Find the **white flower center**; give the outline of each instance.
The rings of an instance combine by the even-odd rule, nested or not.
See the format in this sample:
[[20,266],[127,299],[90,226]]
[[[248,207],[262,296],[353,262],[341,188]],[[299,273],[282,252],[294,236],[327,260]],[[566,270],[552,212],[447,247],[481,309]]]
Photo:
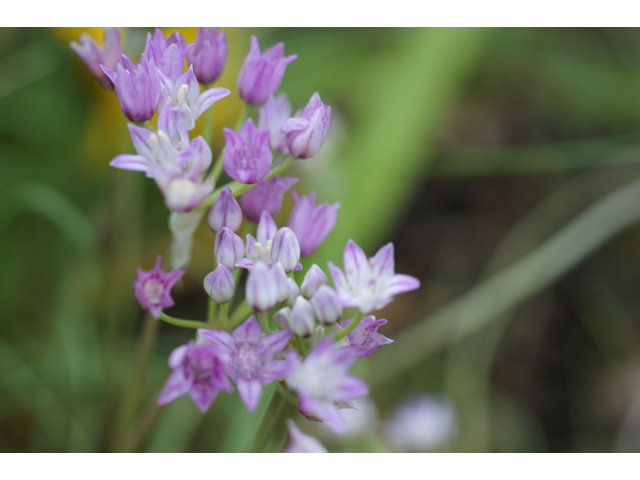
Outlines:
[[169,183],[166,193],[170,204],[180,208],[186,207],[188,203],[197,190],[197,184],[189,179],[181,178],[176,178]]
[[151,304],[159,304],[162,295],[164,290],[164,286],[161,282],[153,278],[146,281],[143,288],[145,295]]
[[254,246],[260,260],[267,262],[269,261],[271,254],[273,240],[269,239],[263,248],[262,243],[256,242]]

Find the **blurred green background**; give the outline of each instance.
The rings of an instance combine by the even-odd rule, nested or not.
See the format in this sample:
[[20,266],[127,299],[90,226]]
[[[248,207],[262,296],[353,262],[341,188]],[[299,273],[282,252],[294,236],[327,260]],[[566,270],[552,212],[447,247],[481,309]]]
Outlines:
[[[417,392],[445,392],[455,403],[460,428],[452,451],[640,451],[640,113],[640,29],[354,29],[228,29],[229,61],[219,84],[232,90],[232,95],[215,105],[215,154],[222,149],[221,126],[233,126],[241,107],[234,84],[252,34],[259,34],[263,49],[279,40],[300,57],[289,66],[281,87],[297,110],[317,91],[334,110],[331,134],[318,157],[296,164],[289,173],[299,177],[298,192],[316,191],[319,201],[342,202],[336,229],[312,259],[325,269],[327,259],[339,264],[346,240],[351,237],[371,255],[388,240],[396,244],[396,271],[419,277],[423,288],[398,298],[376,316],[390,320],[381,332],[397,341],[356,364],[355,371],[369,382],[380,414],[384,417],[404,396]],[[101,29],[4,29],[0,30],[0,451],[242,451],[257,422],[233,395],[222,394],[204,417],[186,397],[160,409],[153,402],[168,373],[167,354],[194,334],[162,323],[146,378],[133,374],[144,315],[135,301],[131,286],[137,266],[150,269],[157,254],[169,255],[168,215],[156,186],[141,174],[113,170],[107,163],[118,153],[133,152],[114,92],[102,90],[67,44],[85,30],[101,41]],[[196,236],[193,260],[183,283],[173,290],[177,306],[168,313],[187,318],[204,318],[207,298],[201,280],[213,269],[213,236],[204,222]],[[123,30],[126,52],[137,61],[148,29]],[[375,444],[334,440],[326,444],[333,451],[375,451]],[[142,393],[132,406],[130,422],[122,421],[122,401],[135,385]],[[293,203],[288,196],[277,222],[285,223]],[[196,29],[180,29],[191,42]],[[302,426],[305,419],[288,412]]]

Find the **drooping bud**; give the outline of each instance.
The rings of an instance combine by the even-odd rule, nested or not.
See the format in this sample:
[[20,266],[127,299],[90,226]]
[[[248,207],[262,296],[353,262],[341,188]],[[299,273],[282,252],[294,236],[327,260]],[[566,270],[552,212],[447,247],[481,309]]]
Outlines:
[[140,62],[137,66],[123,54],[122,59],[116,66],[114,70],[101,66],[103,71],[115,86],[115,90],[123,113],[131,122],[142,122],[152,119],[160,101],[161,86],[154,62],[150,60],[143,54]]
[[219,304],[225,304],[233,298],[235,290],[235,280],[231,270],[222,264],[219,264],[217,268],[206,276],[204,280],[204,286],[205,290],[214,301]]
[[292,309],[289,320],[289,327],[297,337],[308,338],[313,333],[316,325],[315,322],[314,311],[312,306],[308,300],[300,296],[296,300]]
[[338,321],[342,315],[343,309],[337,298],[337,293],[333,289],[326,285],[321,285],[316,293],[310,301],[311,304],[319,321],[325,325],[331,325]]
[[280,263],[287,273],[293,272],[297,267],[300,257],[300,247],[298,241],[294,232],[287,227],[280,228],[274,237],[272,247],[271,256],[273,263]]
[[282,132],[284,136],[286,144],[291,154],[296,157],[302,159],[307,159],[317,154],[325,139],[329,130],[331,119],[331,106],[325,106],[318,93],[316,91],[311,98],[300,117],[294,117],[287,120],[282,124]]
[[295,54],[284,58],[284,45],[281,41],[261,53],[259,40],[254,34],[251,38],[251,46],[248,54],[239,73],[237,85],[240,95],[245,102],[254,105],[262,105],[270,95],[277,91],[282,81],[287,65],[297,58]]
[[261,312],[266,312],[282,301],[282,295],[283,289],[286,293],[286,276],[285,274],[284,290],[281,285],[282,281],[275,269],[263,263],[257,263],[249,272],[247,279],[245,293],[247,302],[254,311]]
[[289,295],[286,302],[289,307],[292,307],[294,303],[298,296],[300,296],[300,289],[297,284],[293,279],[289,278],[287,278],[287,282],[289,291]]
[[240,200],[242,207],[242,211],[247,218],[254,222],[259,222],[262,211],[266,211],[272,216],[277,214],[282,207],[284,193],[299,179],[292,177],[281,178],[277,175],[269,179],[263,179],[252,189],[241,195]]
[[328,285],[328,279],[326,275],[318,265],[313,264],[305,276],[301,286],[301,292],[307,299],[311,299],[322,285]]
[[187,50],[186,55],[188,63],[192,65],[196,76],[199,82],[206,85],[212,83],[219,77],[223,70],[227,59],[227,42],[226,35],[224,31],[219,32],[218,28],[204,28],[200,27],[196,39],[196,41],[192,49]]
[[317,249],[331,232],[335,225],[340,204],[338,203],[331,205],[325,203],[317,206],[315,205],[316,197],[313,192],[305,196],[301,196],[294,190],[291,194],[295,204],[294,208],[289,219],[288,226],[293,230],[297,237],[300,244],[301,252],[302,256],[309,256]]
[[231,270],[235,269],[235,263],[244,257],[245,251],[244,243],[241,238],[228,228],[224,227],[217,232],[214,247],[214,256],[217,263],[225,266]]
[[242,222],[242,211],[230,188],[227,184],[220,193],[218,197],[215,201],[208,215],[208,222],[211,230],[217,232],[222,228],[226,227],[235,232],[239,229]]
[[119,32],[117,28],[109,27],[111,28],[104,28],[104,45],[100,48],[93,39],[85,33],[80,34],[80,43],[74,42],[70,42],[70,47],[74,50],[89,69],[96,79],[98,79],[107,90],[114,86],[111,81],[101,68],[102,65],[109,69],[115,69],[117,64],[121,60],[122,50]]

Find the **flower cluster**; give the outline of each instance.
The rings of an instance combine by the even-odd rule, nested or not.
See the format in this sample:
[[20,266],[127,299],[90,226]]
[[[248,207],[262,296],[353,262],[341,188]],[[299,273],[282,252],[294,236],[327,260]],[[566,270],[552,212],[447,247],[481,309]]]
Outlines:
[[[219,77],[226,64],[227,42],[224,30],[200,28],[195,43],[189,45],[178,31],[167,37],[160,29],[149,35],[137,65],[122,53],[117,29],[106,29],[103,49],[85,35],[72,47],[106,88],[113,86],[124,115],[132,122],[128,127],[136,154],[120,154],[110,162],[116,168],[143,172],[156,182],[171,213],[170,224],[174,239],[173,267],[188,265],[193,233],[208,207],[207,223],[212,231],[214,268],[202,282],[211,301],[207,322],[176,319],[161,311],[175,305],[169,292],[186,270],[161,271],[159,257],[152,271],[139,270],[133,291],[141,307],[165,322],[197,329],[197,338],[175,349],[167,360],[172,371],[157,400],[162,406],[188,393],[199,410],[206,411],[219,393],[236,390],[249,411],[255,410],[265,385],[275,382],[281,395],[298,405],[298,410],[309,419],[325,422],[338,434],[346,430],[340,409],[355,408],[352,400],[368,395],[368,384],[348,372],[357,359],[369,356],[380,346],[393,342],[377,330],[388,321],[368,315],[391,302],[395,295],[419,288],[418,279],[395,273],[393,245],[389,243],[370,258],[350,239],[344,251],[343,271],[329,262],[333,286],[320,266],[312,263],[300,279],[294,275],[305,268],[301,262],[319,248],[335,226],[340,203],[317,205],[315,192],[304,196],[292,191],[294,206],[286,226],[278,226],[273,218],[282,209],[284,196],[298,179],[279,174],[297,159],[309,159],[318,153],[329,131],[332,112],[316,91],[303,109],[295,114],[285,94],[277,94],[287,67],[298,55],[285,56],[282,42],[261,52],[258,37],[252,36],[250,50],[238,75],[237,88],[246,107],[236,129],[224,128],[225,146],[215,164],[207,135],[189,138],[200,117],[211,114],[211,106],[231,92],[221,87],[201,89],[200,82],[208,86]],[[289,451],[321,449],[290,424],[291,436],[304,446],[290,446]],[[232,181],[214,190],[223,169]],[[257,107],[256,123],[248,106]],[[356,306],[355,316],[345,312]],[[155,127],[149,121],[158,113]]]

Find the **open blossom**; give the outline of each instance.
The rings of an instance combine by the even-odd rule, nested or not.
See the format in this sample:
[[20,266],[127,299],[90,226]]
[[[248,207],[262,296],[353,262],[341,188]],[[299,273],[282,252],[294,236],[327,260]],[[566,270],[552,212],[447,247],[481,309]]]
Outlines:
[[269,179],[263,179],[253,188],[240,196],[240,200],[243,212],[248,219],[254,222],[258,222],[263,211],[267,211],[272,216],[276,215],[282,207],[283,199],[285,192],[299,180],[293,177],[288,177],[282,178],[277,175]]
[[325,447],[321,444],[319,440],[300,431],[292,419],[287,419],[287,424],[289,432],[289,440],[288,442],[282,451],[282,453],[328,453]]
[[419,288],[420,284],[419,280],[409,275],[395,274],[394,249],[392,242],[384,246],[373,257],[368,259],[361,248],[351,240],[349,240],[344,251],[343,258],[344,273],[330,261],[329,268],[338,294],[338,298],[344,307],[357,307],[361,312],[366,313],[380,309],[392,301],[393,296]]
[[290,103],[288,101],[286,94],[283,93],[276,96],[271,95],[261,107],[258,107],[259,114],[258,127],[261,130],[268,130],[270,133],[270,145],[272,149],[281,153],[288,153],[288,148],[284,142],[284,138],[282,132],[282,124],[291,117],[292,111]]
[[136,155],[128,154],[122,154],[115,157],[109,164],[113,167],[128,170],[145,172],[150,178],[157,167],[162,167],[171,165],[180,152],[172,142],[167,134],[161,130],[155,133],[148,129],[131,124],[126,125],[129,130],[132,142],[137,153]]
[[102,65],[109,69],[114,69],[121,58],[123,52],[119,32],[117,28],[112,27],[108,28],[104,28],[104,45],[99,47],[92,37],[85,33],[80,34],[80,43],[75,42],[71,42],[70,46],[76,53],[98,81],[99,80],[106,89],[112,88],[113,84],[109,78],[101,68]]
[[325,203],[317,206],[315,205],[316,197],[314,192],[302,197],[295,190],[291,192],[295,205],[289,219],[288,226],[293,230],[297,237],[300,245],[302,256],[308,256],[315,252],[322,243],[331,232],[335,226],[338,211],[340,207],[339,202],[332,205]]
[[192,65],[184,74],[179,75],[175,80],[163,74],[158,68],[158,74],[163,87],[163,95],[161,100],[168,103],[171,109],[175,110],[175,121],[182,121],[185,123],[184,127],[187,131],[195,128],[195,121],[209,108],[216,102],[230,94],[228,89],[220,87],[209,88],[200,94],[200,86],[193,71]]
[[171,296],[171,290],[180,277],[185,273],[184,269],[167,272],[163,271],[160,266],[162,256],[158,256],[154,268],[149,271],[145,271],[141,269],[137,269],[137,279],[133,284],[135,297],[142,308],[148,310],[155,318],[159,318],[162,309],[171,307],[175,304]]
[[155,65],[161,72],[172,80],[176,80],[184,71],[184,62],[185,54],[189,46],[186,41],[178,31],[174,31],[168,39],[160,29],[156,28],[154,35],[149,32],[143,54],[154,61]]
[[262,105],[270,95],[277,91],[282,81],[287,65],[297,58],[296,54],[284,58],[284,43],[280,42],[270,47],[261,54],[259,41],[256,35],[252,35],[250,51],[246,57],[238,76],[237,88],[243,100],[251,105]]
[[275,357],[284,350],[292,336],[292,332],[287,330],[271,333],[261,337],[262,329],[255,316],[251,316],[248,320],[234,330],[233,335],[221,330],[199,330],[200,335],[218,349],[225,352],[230,359],[229,368],[229,374],[236,384],[238,393],[251,413],[257,405],[261,395],[263,385],[284,377],[287,371],[287,364],[282,360],[276,360]]
[[410,398],[399,405],[391,418],[384,423],[383,432],[386,439],[397,448],[403,451],[414,452],[433,450],[448,442],[455,436],[457,429],[457,420],[454,405],[448,398],[426,395],[421,395]]
[[298,406],[300,413],[310,418],[325,422],[335,432],[340,434],[345,432],[345,423],[339,411],[339,406],[350,405],[352,399],[368,395],[368,386],[364,381],[357,377],[347,374],[355,359],[354,352],[349,348],[333,348],[333,343],[331,339],[325,339],[319,342],[301,361],[295,351],[290,351],[285,358],[289,364],[289,372],[286,378],[287,385],[298,393],[299,402]]
[[123,54],[122,59],[116,66],[114,70],[101,65],[103,71],[115,86],[115,90],[123,113],[131,122],[144,122],[152,118],[160,101],[161,85],[155,66],[154,61],[143,54],[140,62],[136,65]]
[[282,132],[286,146],[291,154],[296,157],[302,159],[307,159],[317,154],[321,147],[328,133],[331,122],[331,106],[325,106],[318,93],[316,91],[311,98],[300,117],[294,117],[287,120],[282,124]]
[[230,372],[230,358],[226,351],[214,348],[210,345],[197,343],[190,341],[185,345],[176,348],[169,357],[168,364],[173,370],[158,397],[157,401],[158,405],[164,405],[188,393],[193,401],[201,412],[206,412],[220,391],[231,392],[233,389],[226,375]]
[[280,263],[284,268],[286,272],[290,272],[294,270],[301,270],[302,266],[299,261],[300,255],[300,249],[295,235],[289,228],[285,227],[278,229],[275,222],[268,212],[263,211],[258,224],[257,233],[257,239],[250,234],[247,235],[246,246],[246,258],[239,260],[236,264],[237,267],[251,269],[258,264],[265,264],[269,265]]
[[[363,358],[369,356],[376,350],[378,346],[393,343],[392,340],[377,332],[379,327],[387,323],[386,319],[375,320],[374,316],[369,315],[362,319],[353,331],[347,334],[349,342],[349,346],[355,350],[357,358]],[[353,319],[347,319],[339,325],[344,329],[349,325]]]
[[199,27],[195,43],[192,48],[187,50],[186,55],[188,63],[192,66],[196,77],[198,81],[206,85],[212,83],[219,77],[223,70],[227,59],[227,41],[224,29],[220,33],[218,28],[207,28]]
[[257,129],[249,117],[238,132],[224,127],[224,133],[226,141],[226,146],[224,152],[224,169],[231,178],[243,184],[255,184],[264,178],[270,169],[273,157],[269,147],[269,132]]
[[192,140],[188,149],[180,153],[174,162],[152,168],[147,174],[154,178],[164,196],[167,208],[172,211],[187,212],[198,206],[214,189],[213,179],[203,177],[212,160],[212,154],[210,148],[201,136]]

